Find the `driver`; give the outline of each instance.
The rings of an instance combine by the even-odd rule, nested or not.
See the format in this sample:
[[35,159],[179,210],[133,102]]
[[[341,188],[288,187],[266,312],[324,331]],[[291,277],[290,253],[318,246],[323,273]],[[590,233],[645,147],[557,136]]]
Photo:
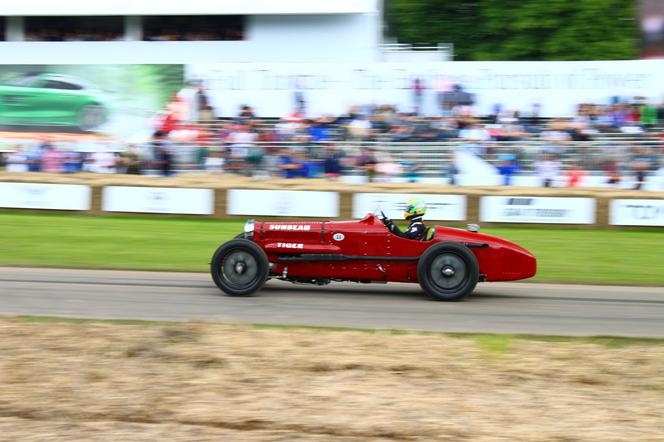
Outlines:
[[427,209],[425,201],[419,198],[417,199],[412,199],[406,202],[406,207],[403,218],[410,221],[407,231],[403,232],[397,227],[391,219],[383,215],[382,221],[391,233],[404,238],[415,240],[423,240],[425,236],[427,229],[422,220],[423,217]]

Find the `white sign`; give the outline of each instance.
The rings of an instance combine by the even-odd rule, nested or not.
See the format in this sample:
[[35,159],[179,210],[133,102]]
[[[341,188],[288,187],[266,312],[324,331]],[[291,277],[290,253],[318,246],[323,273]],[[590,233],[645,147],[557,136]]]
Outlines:
[[55,184],[21,183],[14,183],[4,182],[0,184],[0,207],[9,208],[42,209],[83,211],[90,209],[91,201],[91,190],[89,186],[85,185]]
[[406,111],[412,110],[414,105],[412,86],[414,78],[420,79],[425,87],[422,98],[422,110],[429,115],[440,112],[436,101],[438,92],[448,90],[454,85],[460,85],[464,91],[474,94],[478,114],[490,114],[497,103],[506,109],[528,112],[538,104],[540,116],[574,116],[577,104],[586,102],[605,104],[614,96],[629,97],[639,96],[659,100],[664,92],[664,60],[627,60],[623,61],[542,61],[512,62],[507,61],[465,62],[461,61],[397,63],[387,62],[365,63],[199,63],[185,65],[185,75],[188,79],[201,80],[205,83],[212,105],[226,112],[248,102],[262,116],[283,116],[292,113],[295,96],[306,102],[307,112],[311,115],[342,114],[352,105],[391,103]]
[[227,191],[227,206],[226,213],[232,215],[284,216],[322,217],[330,218],[339,216],[339,196],[338,192],[305,191],[259,190],[231,189]]
[[403,214],[406,207],[405,202],[411,199],[420,198],[426,202],[427,208],[425,219],[432,220],[462,221],[466,219],[466,196],[462,195],[426,194],[373,193],[357,193],[353,195],[353,218],[360,218],[379,209],[383,211],[389,218],[398,219],[403,218]]
[[664,226],[664,199],[618,199],[610,201],[609,224],[614,225],[645,226]]
[[212,190],[206,189],[173,188],[161,187],[143,187],[109,186],[103,188],[102,210],[109,212],[159,213],[209,215],[214,213],[214,194]]
[[593,224],[595,220],[595,200],[591,198],[545,197],[517,196],[485,196],[480,198],[480,220],[486,222],[561,224]]

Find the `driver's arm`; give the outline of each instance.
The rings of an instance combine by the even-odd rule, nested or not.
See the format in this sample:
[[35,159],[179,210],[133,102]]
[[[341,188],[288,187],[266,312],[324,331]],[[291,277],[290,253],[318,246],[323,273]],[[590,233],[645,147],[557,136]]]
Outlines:
[[408,239],[418,239],[422,237],[425,227],[423,223],[419,222],[412,223],[406,231],[402,232],[396,224],[389,218],[385,218],[384,222],[386,226],[390,231],[392,233],[400,237]]

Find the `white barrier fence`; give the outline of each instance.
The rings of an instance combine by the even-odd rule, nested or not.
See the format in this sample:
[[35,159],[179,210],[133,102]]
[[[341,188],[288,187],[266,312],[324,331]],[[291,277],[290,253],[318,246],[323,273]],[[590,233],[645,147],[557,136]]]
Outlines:
[[108,186],[103,188],[102,205],[102,210],[108,212],[151,213],[210,215],[214,214],[214,191],[210,189],[200,189],[153,187]]
[[572,224],[595,224],[596,203],[594,198],[546,197],[514,196],[485,196],[480,198],[480,220],[485,222],[508,223]]
[[[229,189],[226,194],[226,207],[215,210],[215,191],[211,189],[198,189],[166,187],[104,186],[101,192],[101,211],[106,212],[202,215],[223,217],[223,215],[336,218],[349,215],[342,213],[340,192],[331,191],[309,191]],[[479,200],[479,220],[488,223],[502,223],[606,225],[606,218],[597,220],[597,199],[587,197],[507,196],[481,196]],[[84,185],[0,182],[0,208],[81,211],[92,211],[92,187]],[[422,198],[428,203],[427,219],[434,221],[454,221],[461,222],[475,218],[475,212],[469,216],[468,196],[451,194],[353,193],[351,216],[357,219],[372,211],[383,210],[390,218],[401,219],[407,199]],[[608,224],[616,226],[645,226],[664,227],[664,199],[610,199]]]
[[230,215],[284,216],[297,216],[331,218],[339,216],[339,192],[301,191],[261,190],[229,189],[227,195],[227,202],[226,213]]
[[660,200],[656,199],[615,199],[610,202],[609,213],[609,225],[634,226],[664,226],[664,199]]
[[0,185],[0,207],[7,208],[40,209],[81,211],[90,210],[91,206],[91,186],[83,185],[59,184],[25,183],[2,182]]

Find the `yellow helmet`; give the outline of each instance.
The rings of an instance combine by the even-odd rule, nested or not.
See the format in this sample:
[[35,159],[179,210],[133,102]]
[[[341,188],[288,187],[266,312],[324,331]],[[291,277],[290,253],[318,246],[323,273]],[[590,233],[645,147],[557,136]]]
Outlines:
[[414,199],[406,201],[406,208],[404,212],[404,218],[407,220],[420,216],[422,216],[426,213],[427,207],[425,201],[419,198]]

